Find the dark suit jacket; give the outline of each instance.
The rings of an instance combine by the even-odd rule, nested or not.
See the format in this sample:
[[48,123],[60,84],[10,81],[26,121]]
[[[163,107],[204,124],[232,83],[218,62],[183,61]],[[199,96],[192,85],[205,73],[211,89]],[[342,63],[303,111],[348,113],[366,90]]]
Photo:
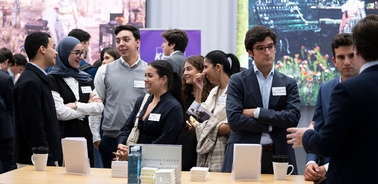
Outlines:
[[[273,96],[271,91],[269,102],[269,109],[264,109],[258,82],[252,66],[251,68],[231,76],[228,87],[227,104],[226,108],[228,123],[232,131],[228,141],[225,158],[222,171],[227,172],[231,171],[233,159],[233,147],[234,143],[246,143],[259,144],[260,142],[262,133],[269,133],[272,139],[275,146],[276,154],[290,155],[290,164],[294,165],[295,171],[292,173],[297,174],[295,154],[293,148],[287,142],[286,136],[287,134],[286,129],[290,127],[296,127],[300,118],[300,102],[297,85],[295,80],[282,74],[275,70],[272,83],[272,87],[286,87],[286,96]],[[258,119],[253,118],[242,115],[243,109],[251,108],[255,108],[260,107],[260,113]],[[270,133],[269,128],[270,124],[273,128]]]
[[38,68],[31,63],[27,63],[22,74],[16,83],[14,90],[14,118],[15,122],[14,151],[14,158],[16,163],[27,164],[31,164],[31,158],[32,153],[31,148],[35,146],[42,146],[49,147],[50,151],[48,161],[48,165],[54,165],[54,161],[62,160],[61,137],[54,102],[48,80],[48,77]]
[[183,73],[183,64],[186,59],[185,55],[180,51],[179,51],[175,53],[171,56],[166,59],[166,61],[168,61],[172,66],[174,71],[181,75],[182,77]]
[[324,125],[319,131],[309,130],[305,132],[302,139],[304,148],[307,151],[318,155],[330,157],[329,168],[326,175],[327,183],[376,183],[378,159],[374,158],[378,155],[378,151],[375,146],[377,142],[378,118],[378,65],[374,65],[361,72],[361,74],[336,85],[331,96],[328,114]]
[[0,105],[3,107],[0,107],[0,139],[5,139],[12,138],[13,136],[13,116],[13,88],[14,86],[12,77],[7,74],[7,73],[0,70],[0,101],[1,99]]
[[[324,125],[324,121],[328,113],[329,106],[331,95],[332,92],[334,87],[339,83],[341,77],[337,77],[332,80],[324,83],[320,85],[319,91],[318,94],[317,99],[313,120],[315,123],[315,130],[318,131]],[[314,154],[310,153],[308,153],[306,159],[306,163],[310,161],[314,161],[320,166],[325,164],[329,162],[329,158],[327,157],[320,157]]]

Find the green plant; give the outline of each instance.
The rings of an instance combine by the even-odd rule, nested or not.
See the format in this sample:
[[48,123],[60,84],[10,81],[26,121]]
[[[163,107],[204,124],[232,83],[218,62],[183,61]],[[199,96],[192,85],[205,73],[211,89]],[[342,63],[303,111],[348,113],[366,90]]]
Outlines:
[[313,50],[306,49],[305,46],[302,46],[300,52],[301,53],[294,54],[294,57],[287,55],[284,56],[277,61],[275,66],[277,70],[295,79],[297,82],[299,93],[302,105],[309,106],[315,106],[319,87],[321,83],[328,81],[334,78],[337,74],[334,65],[328,62],[329,56],[328,54],[322,55],[320,51],[320,47],[316,46]]

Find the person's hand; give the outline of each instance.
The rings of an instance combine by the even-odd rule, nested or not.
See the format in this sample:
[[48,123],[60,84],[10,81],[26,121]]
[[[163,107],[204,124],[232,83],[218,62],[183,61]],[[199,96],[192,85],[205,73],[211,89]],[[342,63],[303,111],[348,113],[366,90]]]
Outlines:
[[326,171],[324,165],[319,167],[319,172],[321,175],[320,179],[316,182],[319,183],[326,179]]
[[64,105],[74,110],[78,109],[77,108],[77,104],[74,102],[72,103],[68,103]]
[[92,94],[89,99],[88,102],[89,103],[95,102],[100,103],[102,102],[100,98],[97,94]]
[[292,134],[287,134],[286,138],[287,137],[289,140],[287,142],[288,144],[292,144],[292,147],[295,148],[299,147],[303,145],[302,143],[302,139],[303,135],[307,130],[314,129],[314,125],[315,123],[316,122],[312,121],[309,126],[310,127],[304,128],[289,128],[286,130]]
[[319,167],[316,163],[311,163],[306,166],[303,176],[304,174],[304,179],[307,181],[316,181],[320,180],[321,176],[322,178],[322,173],[321,175]]
[[204,84],[205,74],[201,73],[197,73],[194,78],[193,82],[197,89],[198,90],[202,91],[203,89]]
[[243,110],[242,114],[249,117],[254,117],[254,110],[256,109],[252,108],[250,109],[243,109]]
[[117,151],[118,152],[114,152],[112,153],[116,156],[115,160],[118,161],[127,161],[128,159],[128,146],[122,144],[118,144]]
[[93,143],[95,148],[96,148],[98,151],[101,140],[99,140]]

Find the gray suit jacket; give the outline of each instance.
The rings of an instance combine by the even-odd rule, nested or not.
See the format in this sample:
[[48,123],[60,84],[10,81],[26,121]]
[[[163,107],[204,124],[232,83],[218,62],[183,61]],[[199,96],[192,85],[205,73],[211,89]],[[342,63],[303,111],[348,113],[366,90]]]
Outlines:
[[182,70],[184,62],[186,59],[185,55],[180,51],[179,51],[175,53],[171,56],[166,59],[166,61],[168,61],[172,66],[174,71],[178,73],[181,77],[183,74],[183,70]]

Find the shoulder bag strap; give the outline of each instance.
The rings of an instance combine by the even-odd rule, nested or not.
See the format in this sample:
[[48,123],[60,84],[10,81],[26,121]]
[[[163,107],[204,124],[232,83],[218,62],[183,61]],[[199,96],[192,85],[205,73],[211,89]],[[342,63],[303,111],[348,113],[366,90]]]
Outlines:
[[135,119],[134,127],[137,127],[138,125],[138,121],[141,110],[143,109],[146,102],[149,96],[148,92],[146,95],[145,95],[140,108],[136,116],[136,121]]

